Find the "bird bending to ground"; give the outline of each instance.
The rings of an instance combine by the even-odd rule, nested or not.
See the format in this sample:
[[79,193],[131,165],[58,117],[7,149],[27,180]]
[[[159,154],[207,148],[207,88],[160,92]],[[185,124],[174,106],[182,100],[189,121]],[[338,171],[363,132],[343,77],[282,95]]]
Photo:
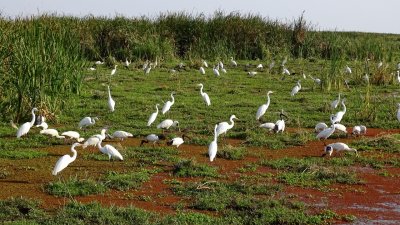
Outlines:
[[106,136],[106,129],[102,129],[101,132],[101,134],[97,134],[92,136],[85,141],[83,145],[83,148],[85,148],[89,146],[96,146],[98,143],[99,142],[104,140]]
[[275,127],[275,123],[267,122],[268,123],[264,123],[258,126],[261,128],[264,128],[269,130],[270,131],[274,129]]
[[34,124],[36,116],[35,118],[35,112],[39,110],[37,108],[33,108],[31,112],[32,116],[32,120],[29,122],[27,122],[21,125],[17,131],[16,136],[18,138],[19,138],[24,135],[28,133],[30,129]]
[[151,135],[147,135],[141,142],[140,146],[141,146],[145,143],[152,142],[153,146],[154,148],[155,146],[155,144],[162,140],[165,140],[165,136],[162,134],[158,135],[154,134],[149,134]]
[[[335,129],[334,123],[333,125],[332,123],[331,127],[325,129],[317,134],[316,138],[319,140],[323,140],[324,141],[330,136],[334,133]],[[325,145],[325,142],[324,143]]]
[[178,121],[174,121],[170,119],[167,119],[161,122],[161,123],[157,125],[157,128],[160,129],[166,130],[170,128],[172,126],[178,126],[179,128],[179,123]]
[[44,129],[40,131],[40,134],[48,135],[54,137],[61,139],[65,139],[65,136],[60,136],[58,131],[55,129]]
[[181,144],[185,143],[184,142],[184,139],[187,138],[189,139],[189,137],[184,134],[183,133],[182,137],[176,137],[167,142],[167,145],[172,146],[170,145],[175,146],[176,146],[177,149]]
[[322,157],[328,154],[331,156],[333,152],[333,150],[336,150],[337,152],[342,151],[350,151],[355,152],[356,156],[358,156],[357,150],[353,148],[351,148],[346,144],[340,142],[336,142],[325,146],[324,150],[325,152],[322,156]]
[[108,155],[110,161],[112,157],[120,160],[122,161],[123,159],[123,157],[116,148],[110,145],[106,144],[106,145],[102,147],[101,145],[102,141],[99,141],[97,144],[97,146],[102,153]]
[[214,140],[209,144],[208,153],[210,162],[211,162],[215,159],[217,152],[218,147],[217,143],[217,139],[218,135],[217,134],[217,130],[218,124],[216,124],[214,128]]
[[169,111],[171,107],[174,103],[175,102],[174,95],[176,93],[172,92],[170,96],[171,96],[172,101],[167,101],[164,105],[162,109],[162,114],[164,114]]
[[90,118],[92,117],[84,117],[79,123],[78,125],[79,129],[86,128],[86,127],[94,125],[96,120],[98,120],[98,118],[96,117]]
[[211,104],[210,99],[207,93],[203,92],[203,84],[201,83],[197,85],[200,86],[200,93],[203,99],[207,106],[210,106]]
[[56,175],[64,169],[71,163],[75,160],[77,156],[77,152],[75,149],[75,147],[82,145],[79,143],[74,143],[71,148],[73,155],[72,157],[69,155],[68,154],[61,157],[57,162],[52,172],[53,175]]
[[315,132],[319,133],[320,132],[325,129],[329,127],[325,124],[326,123],[321,122],[319,123],[315,126]]
[[274,92],[272,91],[268,91],[267,94],[267,102],[259,107],[256,114],[256,120],[258,120],[264,115],[270,104],[270,94]]
[[70,139],[75,139],[79,142],[85,141],[84,140],[84,138],[81,138],[79,133],[75,131],[68,131],[64,132],[60,135],[67,137],[72,138]]
[[112,139],[117,138],[118,138],[122,141],[127,138],[132,137],[133,137],[133,134],[128,132],[119,130],[120,131],[115,131],[112,135],[108,134],[108,137]]

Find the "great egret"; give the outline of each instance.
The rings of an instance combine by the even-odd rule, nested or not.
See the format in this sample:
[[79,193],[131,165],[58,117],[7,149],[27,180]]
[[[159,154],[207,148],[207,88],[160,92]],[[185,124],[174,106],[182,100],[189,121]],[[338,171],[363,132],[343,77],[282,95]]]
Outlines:
[[283,70],[282,74],[286,75],[290,75],[291,74],[289,70],[287,68],[283,68]]
[[352,134],[355,135],[360,135],[361,133],[361,127],[359,126],[354,126],[352,130]]
[[218,67],[213,67],[213,72],[215,76],[220,76],[220,74],[217,68]]
[[117,138],[118,138],[122,141],[127,138],[132,137],[133,137],[133,134],[128,132],[119,130],[120,131],[116,131],[111,135],[108,134],[108,137],[112,139]]
[[178,121],[174,121],[170,119],[167,119],[163,121],[159,124],[157,126],[158,129],[168,129],[172,126],[179,126],[179,122]]
[[338,98],[331,102],[331,108],[333,109],[337,108],[338,105],[340,101],[340,94],[339,92]]
[[221,70],[223,73],[227,73],[227,70],[225,68],[221,68]]
[[176,146],[177,149],[181,144],[185,143],[184,142],[185,137],[186,138],[190,138],[184,134],[183,133],[182,137],[176,137],[167,142],[167,145],[172,146],[170,145],[175,146]]
[[162,134],[158,135],[154,134],[149,134],[151,135],[147,135],[143,141],[142,139],[140,146],[141,146],[145,143],[152,142],[153,146],[154,147],[156,143],[157,143],[161,140],[165,140],[165,136]]
[[64,136],[60,136],[58,131],[55,129],[44,129],[40,131],[40,134],[48,135],[54,137],[61,139],[63,139],[66,137]]
[[275,133],[281,132],[282,133],[284,132],[285,128],[285,122],[283,117],[285,117],[287,119],[288,117],[283,113],[283,109],[282,109],[279,116],[280,116],[280,120],[278,120],[275,124],[274,129],[273,129]]
[[131,62],[129,61],[128,61],[127,57],[124,63],[124,65],[127,69],[128,68]]
[[356,156],[358,156],[357,150],[353,148],[350,148],[347,144],[339,142],[337,142],[325,146],[324,149],[325,153],[322,156],[322,157],[328,154],[331,156],[333,152],[333,150],[336,150],[337,152],[342,151],[350,151],[355,152]]
[[249,71],[247,74],[251,77],[255,76],[257,73],[256,71]]
[[379,69],[383,66],[383,62],[381,60],[377,65],[378,70]]
[[97,65],[101,65],[105,63],[101,61],[100,61],[96,61],[95,64]]
[[208,65],[206,61],[204,60],[202,60],[202,65],[207,68],[208,68]]
[[335,128],[335,131],[341,131],[347,134],[347,130],[345,126],[341,124],[337,123],[334,124]]
[[326,123],[321,122],[319,123],[315,126],[315,132],[319,133],[320,132],[325,129],[329,127],[325,124]]
[[81,138],[79,133],[75,131],[68,131],[64,132],[60,135],[68,137],[72,139],[76,139],[79,143],[80,142],[84,141],[84,138]]
[[61,157],[57,162],[52,172],[53,175],[56,175],[64,169],[71,163],[76,160],[77,154],[77,150],[76,152],[75,147],[82,145],[79,143],[74,143],[71,148],[72,153],[73,151],[73,155],[72,157],[69,155],[68,154]]
[[205,75],[205,69],[202,67],[200,67],[199,70],[200,74]]
[[115,64],[114,69],[112,69],[111,74],[112,75],[114,75],[115,74],[117,69],[117,64],[116,66]]
[[275,127],[275,123],[267,122],[268,123],[264,123],[258,126],[261,128],[264,128],[269,130],[270,131],[274,129]]
[[258,64],[256,67],[256,69],[262,70],[263,69],[263,65],[262,64]]
[[267,100],[266,104],[261,105],[258,109],[256,115],[256,120],[258,120],[264,115],[270,104],[270,94],[274,92],[272,91],[268,91],[267,94]]
[[291,92],[291,96],[293,96],[298,93],[301,89],[301,86],[300,81],[301,80],[297,81],[297,83],[293,88]]
[[341,103],[343,107],[343,110],[338,112],[334,115],[332,119],[332,123],[340,123],[343,117],[346,112],[346,107],[344,101],[345,103],[345,99],[342,99]]
[[218,124],[216,124],[214,128],[214,140],[209,144],[208,153],[210,161],[211,162],[215,159],[217,152],[218,147],[217,143],[217,139],[218,135],[217,134],[217,130]]
[[33,108],[31,112],[32,114],[32,120],[29,122],[27,122],[21,125],[17,131],[16,136],[18,138],[19,138],[24,135],[28,133],[30,129],[34,124],[36,116],[35,118],[35,112],[39,110],[37,108]]
[[237,118],[235,115],[231,115],[230,120],[231,124],[228,124],[228,122],[221,122],[218,124],[216,132],[217,132],[217,136],[218,136],[224,133],[226,134],[226,133],[229,129],[233,128],[234,124],[234,119],[238,119]]
[[400,83],[400,70],[397,70],[397,82]]
[[224,65],[222,61],[219,61],[218,66],[221,70],[222,69],[224,68]]
[[319,140],[325,140],[334,133],[335,129],[334,123],[333,125],[332,123],[331,127],[325,129],[317,134],[316,138]]
[[85,148],[89,146],[95,146],[100,142],[104,140],[106,136],[106,129],[102,129],[101,132],[101,134],[97,134],[92,136],[85,141],[83,145],[83,148]]
[[211,104],[210,99],[207,93],[203,92],[203,84],[201,83],[197,85],[200,86],[200,93],[203,99],[207,106],[210,106]]
[[90,118],[92,117],[84,117],[79,123],[78,125],[79,129],[80,129],[90,126],[94,125],[96,120],[98,120],[98,118],[96,117]]
[[231,65],[235,67],[237,67],[237,63],[233,58],[232,56],[231,59]]
[[171,107],[174,103],[175,102],[174,95],[176,93],[172,92],[170,96],[171,96],[172,101],[167,101],[164,105],[162,109],[162,114],[164,114],[169,111]]
[[310,75],[308,76],[313,80],[315,84],[320,85],[321,84],[321,80],[319,78],[315,78]]
[[396,104],[398,105],[397,116],[398,121],[400,121],[400,103]]
[[158,108],[159,104],[156,104],[156,112],[153,112],[150,116],[147,123],[147,126],[151,126],[151,125],[156,119],[159,111]]
[[104,146],[103,147],[101,146],[102,140],[97,143],[97,146],[102,153],[108,155],[110,161],[112,157],[115,158],[116,158],[122,161],[123,159],[123,157],[116,148],[108,144],[107,144]]
[[346,66],[345,71],[347,74],[351,74],[352,72],[351,68],[347,65]]
[[109,86],[107,86],[108,90],[108,106],[110,111],[113,112],[114,112],[115,108],[115,102],[112,98]]

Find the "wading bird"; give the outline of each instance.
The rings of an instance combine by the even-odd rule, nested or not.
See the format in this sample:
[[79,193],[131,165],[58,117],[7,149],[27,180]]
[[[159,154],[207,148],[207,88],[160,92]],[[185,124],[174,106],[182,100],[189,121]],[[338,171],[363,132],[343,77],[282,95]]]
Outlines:
[[97,146],[102,153],[108,155],[110,161],[112,157],[120,160],[122,161],[123,159],[123,157],[116,148],[111,145],[107,144],[106,145],[102,147],[101,145],[102,141],[99,141],[97,144]]
[[342,119],[346,112],[346,107],[344,101],[345,103],[345,99],[342,99],[341,103],[343,107],[343,110],[336,113],[331,120],[332,120],[332,123],[340,123]]
[[331,102],[331,107],[332,109],[336,109],[340,101],[340,94],[339,92],[338,98]]
[[117,69],[117,64],[116,66],[115,64],[114,69],[112,69],[111,74],[112,75],[114,75],[115,74]]
[[133,137],[133,134],[128,132],[119,130],[120,131],[115,131],[112,135],[108,134],[107,134],[110,139],[118,138],[122,141],[127,138],[132,137]]
[[337,123],[334,124],[335,128],[335,131],[339,131],[343,132],[347,134],[347,130],[345,126],[341,124]]
[[68,131],[64,132],[60,135],[67,137],[72,138],[70,139],[75,139],[79,142],[85,141],[84,140],[84,138],[81,138],[79,133],[75,131]]
[[109,86],[107,86],[108,90],[108,106],[110,111],[113,112],[114,112],[115,106],[115,101],[112,99],[110,90]]
[[269,130],[270,131],[274,129],[275,127],[275,123],[267,122],[268,123],[264,123],[258,126],[261,128],[264,128]]
[[92,117],[84,117],[79,123],[78,125],[79,129],[86,128],[86,127],[94,125],[96,120],[98,120],[98,118],[96,117],[90,118]]
[[315,78],[310,75],[308,76],[313,80],[315,84],[320,85],[321,84],[321,80],[319,78]]
[[83,148],[85,148],[89,146],[95,146],[100,142],[104,140],[106,136],[106,129],[103,128],[101,131],[101,134],[97,134],[92,136],[85,141],[83,145]]
[[217,130],[218,124],[216,124],[214,128],[214,140],[209,144],[208,153],[210,161],[211,162],[215,159],[217,152],[218,147],[217,143],[217,139],[218,135],[217,134]]
[[228,124],[228,122],[221,122],[218,124],[216,132],[217,132],[217,136],[218,136],[224,133],[226,134],[226,133],[229,129],[233,128],[234,124],[234,119],[238,119],[237,118],[235,115],[231,115],[230,120],[231,124]]
[[151,135],[147,135],[141,142],[140,146],[141,146],[145,143],[152,142],[153,146],[154,147],[157,142],[157,145],[159,141],[164,140],[165,140],[165,136],[162,134],[158,135],[154,134],[149,134]]
[[37,108],[33,108],[31,112],[32,116],[32,120],[29,122],[27,122],[21,125],[17,131],[16,136],[18,138],[19,138],[24,135],[28,133],[30,129],[34,124],[36,116],[35,118],[35,112],[39,110]]
[[179,123],[178,121],[174,121],[170,119],[167,119],[163,121],[157,125],[157,128],[160,129],[166,130],[173,126],[178,126],[179,128]]
[[162,114],[164,114],[169,111],[171,107],[174,103],[175,102],[174,95],[176,93],[172,92],[170,96],[171,96],[172,101],[167,101],[164,105],[162,109]]
[[203,92],[203,84],[201,83],[197,85],[200,86],[200,93],[203,99],[207,106],[210,106],[211,104],[210,99],[207,93]]
[[261,105],[258,109],[256,115],[256,120],[258,120],[264,115],[270,104],[270,94],[274,92],[272,91],[268,91],[267,94],[267,100],[266,104]]
[[283,113],[283,109],[282,109],[279,116],[280,117],[280,121],[279,119],[275,124],[274,129],[273,129],[275,133],[281,132],[282,133],[284,132],[285,128],[285,122],[283,117],[285,117],[287,119],[289,118]]
[[325,124],[326,123],[321,122],[319,123],[315,126],[315,132],[319,133],[320,132],[325,129],[329,127]]
[[257,73],[256,71],[249,71],[247,74],[251,77],[255,76]]
[[181,144],[185,143],[184,142],[184,139],[187,138],[189,139],[189,137],[184,134],[183,133],[182,137],[176,137],[167,142],[167,145],[172,146],[170,145],[175,146],[176,146],[177,149]]
[[233,58],[232,56],[231,59],[231,65],[235,67],[237,67],[237,63]]
[[298,79],[296,86],[295,84],[295,88],[294,86],[291,92],[291,96],[293,96],[298,93],[301,89],[300,79],[299,81]]
[[213,72],[215,76],[220,76],[220,74],[217,68],[218,67],[213,67]]
[[346,144],[340,142],[336,142],[325,146],[324,149],[325,153],[321,156],[323,157],[328,154],[331,156],[333,152],[333,150],[336,150],[337,152],[342,151],[350,151],[355,152],[356,156],[358,156],[357,150],[353,148],[348,148],[350,147]]
[[40,131],[40,134],[48,135],[54,137],[58,138],[59,139],[63,139],[66,137],[64,136],[60,136],[59,133],[56,129],[44,129]]
[[159,104],[156,104],[156,112],[153,112],[150,116],[147,123],[147,126],[151,126],[151,125],[156,119],[159,111],[158,108]]
[[200,74],[205,75],[205,69],[202,67],[200,67],[199,70]]
[[128,68],[131,62],[129,61],[128,61],[127,57],[124,63],[124,65],[127,69]]
[[333,125],[332,123],[331,127],[325,129],[317,134],[316,138],[319,140],[323,140],[323,141],[325,145],[325,140],[334,133],[335,129],[334,123]]
[[290,71],[286,68],[283,68],[283,70],[282,74],[286,75],[290,75]]
[[75,149],[75,147],[82,145],[79,143],[74,143],[71,148],[73,155],[72,157],[69,155],[68,154],[61,157],[57,162],[52,172],[53,175],[56,175],[64,169],[71,163],[75,160],[77,156],[77,152]]
[[208,65],[206,61],[204,60],[202,60],[202,65],[207,68],[208,68]]

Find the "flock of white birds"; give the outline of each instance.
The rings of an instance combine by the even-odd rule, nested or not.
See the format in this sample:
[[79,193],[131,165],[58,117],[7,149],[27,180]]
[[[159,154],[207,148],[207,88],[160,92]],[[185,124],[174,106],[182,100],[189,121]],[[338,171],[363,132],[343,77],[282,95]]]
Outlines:
[[[59,134],[57,130],[49,128],[43,116],[38,117],[39,124],[35,127],[42,127],[40,133],[62,139],[67,138],[77,140],[71,147],[72,155],[63,155],[57,162],[52,172],[55,176],[64,169],[77,158],[77,153],[75,147],[81,146],[85,148],[89,146],[95,146],[104,154],[108,155],[109,159],[114,158],[123,161],[123,157],[116,148],[108,144],[102,146],[102,142],[106,137],[106,129],[102,129],[100,134],[93,135],[85,140],[77,131],[67,131]],[[316,138],[323,141],[327,139],[336,131],[347,133],[346,127],[340,123],[345,115],[346,111],[345,99],[341,99],[340,92],[338,98],[331,102],[331,108],[336,109],[340,104],[343,108],[335,114],[331,114],[330,119],[330,127],[326,123],[320,122],[315,126]],[[212,163],[216,157],[218,148],[217,139],[222,134],[226,134],[235,124],[234,120],[237,119],[235,115],[230,115],[230,123],[222,122],[214,126],[214,140],[209,144],[208,151],[209,159]],[[280,119],[274,123],[269,122],[261,124],[259,127],[267,129],[276,133],[285,131],[285,120],[287,117],[282,110],[280,114]],[[324,141],[324,156],[327,154],[332,155],[333,150],[340,151],[351,151],[358,155],[356,149],[350,148],[347,144],[339,142],[326,145]],[[17,129],[17,138],[27,134],[37,119],[35,113],[38,109],[33,107],[32,112],[32,120],[23,124],[18,128],[15,124],[11,122],[13,127]],[[270,95],[274,91],[267,91],[267,102],[259,107],[256,113],[256,120],[259,120],[267,111],[271,101]],[[153,146],[160,141],[165,139],[164,135],[149,134],[141,141],[141,146],[145,143],[152,142]],[[167,130],[171,127],[179,127],[179,122],[167,118],[156,126],[158,129]],[[78,128],[82,129],[95,124],[97,117],[84,117],[78,124]],[[107,134],[109,138],[114,138],[122,140],[134,136],[130,133],[125,131],[116,131],[112,134]],[[162,114],[167,113],[175,103],[174,92],[170,94],[171,100],[166,102],[161,109]],[[176,137],[167,142],[168,145],[172,145],[178,147],[184,143],[184,138],[190,138],[182,134],[182,137]],[[220,72],[228,73],[221,60],[213,68],[213,72],[215,76],[220,76]],[[352,131],[352,135],[365,135],[368,129],[363,125],[356,125]],[[203,91],[204,86],[200,82],[200,94],[206,106],[211,106],[210,96]],[[147,61],[143,66],[144,74],[149,74],[152,68],[155,68],[158,64],[157,57],[154,63]],[[150,115],[146,126],[151,126],[155,121],[159,112],[159,104],[155,104],[156,111]],[[113,100],[109,86],[107,86],[108,94],[108,106],[110,111],[114,112],[116,102]],[[296,95],[301,89],[300,79],[293,88],[290,94],[292,96]],[[208,65],[206,61],[202,59],[202,65],[199,69],[200,74],[204,75]],[[287,75],[292,75],[285,66],[287,59],[282,61],[282,74]],[[318,85],[321,83],[321,79],[308,76]],[[239,64],[231,57],[230,63],[233,68]],[[400,83],[400,63],[398,63],[397,78]],[[117,71],[117,66],[116,64],[109,75],[115,75]],[[351,74],[352,70],[349,66],[345,66],[345,72]],[[397,118],[400,122],[400,102],[398,105]],[[249,71],[248,76],[255,76],[257,71]],[[126,59],[124,66],[128,68],[131,62]],[[263,69],[263,64],[258,64],[255,69]],[[270,71],[275,65],[274,60],[269,66]],[[96,66],[104,63],[100,61],[96,61]],[[183,62],[178,66],[183,68]],[[90,70],[97,70],[91,66]],[[306,79],[304,73],[302,78]],[[176,72],[172,68],[171,72]]]

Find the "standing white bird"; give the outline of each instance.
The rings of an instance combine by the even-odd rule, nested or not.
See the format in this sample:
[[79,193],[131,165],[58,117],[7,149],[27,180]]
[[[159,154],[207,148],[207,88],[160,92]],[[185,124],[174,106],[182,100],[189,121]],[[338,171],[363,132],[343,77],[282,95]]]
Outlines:
[[301,89],[301,86],[300,81],[301,80],[297,81],[297,83],[293,88],[291,92],[291,96],[293,96],[298,93]]
[[112,75],[114,75],[115,74],[117,69],[117,64],[116,66],[115,64],[114,69],[112,69],[111,74]]
[[287,119],[288,117],[283,113],[283,109],[282,109],[279,116],[280,116],[280,120],[278,120],[275,124],[274,129],[273,129],[275,133],[281,132],[282,133],[284,132],[285,128],[285,122],[283,117],[285,117]]
[[179,126],[179,122],[177,121],[172,121],[171,119],[167,119],[163,121],[159,124],[157,126],[158,129],[168,129],[173,126]]
[[92,117],[84,117],[79,123],[78,125],[79,129],[85,128],[85,127],[94,125],[96,120],[98,120],[98,118],[96,117],[90,118]]
[[84,138],[81,138],[79,133],[75,131],[68,131],[64,132],[60,135],[68,137],[72,139],[76,139],[79,143],[80,142],[84,141]]
[[200,67],[199,70],[200,74],[205,75],[205,69],[202,67]]
[[325,140],[334,133],[335,129],[334,123],[333,125],[332,123],[331,127],[325,129],[317,134],[316,138],[319,140]]
[[222,69],[224,68],[224,65],[222,61],[219,61],[218,66],[221,70]]
[[338,98],[335,100],[331,102],[331,108],[333,109],[337,108],[338,105],[340,101],[340,94],[339,92]]
[[345,71],[347,74],[351,74],[352,72],[351,68],[347,65],[346,66]]
[[235,115],[231,115],[230,120],[231,124],[228,124],[228,122],[221,122],[218,124],[216,132],[217,132],[217,136],[218,136],[224,133],[226,134],[226,133],[229,129],[233,128],[234,124],[234,119],[238,119],[237,118]]
[[40,134],[48,135],[54,137],[61,139],[63,139],[66,137],[64,136],[60,136],[58,131],[55,129],[44,129],[40,131]]
[[99,142],[104,140],[106,136],[106,129],[102,129],[101,132],[101,134],[97,134],[90,137],[84,142],[83,147],[84,148],[88,147],[89,146],[96,146]]
[[400,83],[400,70],[397,70],[397,82]]
[[214,128],[214,140],[209,144],[208,153],[210,161],[211,162],[215,159],[217,152],[218,147],[217,142],[217,137],[218,137],[217,133],[217,129],[218,125],[216,124]]
[[270,94],[274,92],[272,91],[268,91],[267,94],[267,100],[266,104],[261,105],[258,109],[256,115],[256,120],[258,120],[264,115],[270,104]]
[[283,70],[282,74],[286,75],[290,75],[291,74],[289,70],[287,68],[283,68]]
[[102,147],[101,145],[102,141],[99,141],[97,144],[97,146],[102,153],[108,155],[110,161],[112,157],[115,158],[116,158],[122,161],[123,159],[123,157],[116,148],[108,144]]
[[321,80],[319,78],[315,78],[310,75],[308,76],[313,80],[315,84],[320,85],[321,84]]
[[38,110],[37,108],[33,108],[31,112],[32,114],[32,120],[29,122],[27,122],[21,125],[17,131],[16,136],[18,138],[19,138],[24,135],[28,133],[30,129],[34,124],[36,118],[35,113],[35,111],[39,111]]
[[115,102],[112,98],[109,86],[107,86],[108,90],[108,106],[110,111],[113,112],[114,112],[115,108]]
[[56,175],[64,169],[71,163],[75,160],[77,156],[77,152],[75,149],[75,147],[82,145],[79,143],[74,143],[71,148],[72,153],[73,151],[73,155],[72,157],[69,155],[65,155],[60,158],[59,159],[56,164],[52,172],[53,175]]
[[208,68],[208,65],[206,61],[204,60],[202,60],[202,65],[207,68]]
[[175,146],[176,146],[177,149],[181,144],[185,143],[184,142],[184,139],[187,138],[189,138],[184,134],[183,133],[182,137],[176,137],[167,142],[167,145],[172,146],[170,145]]
[[175,102],[174,95],[176,93],[172,92],[170,96],[171,96],[172,101],[167,101],[164,105],[162,109],[162,114],[164,114],[169,111],[171,107],[174,103]]
[[398,121],[400,122],[400,103],[398,103],[398,107],[397,116]]
[[231,65],[235,67],[237,67],[237,63],[233,58],[232,56],[231,59]]
[[117,138],[118,138],[122,141],[127,138],[132,137],[133,137],[133,134],[128,132],[119,130],[120,131],[116,131],[111,135],[108,134],[108,137],[112,139]]
[[165,136],[162,134],[158,135],[154,134],[149,134],[151,135],[147,135],[143,141],[142,139],[140,146],[141,146],[145,143],[152,142],[153,146],[154,147],[156,143],[157,143],[161,140],[165,140]]
[[325,129],[329,127],[325,124],[326,123],[321,122],[319,123],[315,126],[315,132],[319,133],[320,132]]
[[262,64],[258,64],[256,67],[256,69],[262,70],[263,69],[263,65]]
[[217,68],[218,67],[213,67],[213,72],[215,76],[220,76],[220,74]]
[[131,62],[129,61],[128,61],[127,57],[124,63],[124,65],[127,69],[128,68]]
[[151,125],[156,119],[159,111],[158,108],[159,104],[156,104],[156,112],[153,112],[150,116],[147,123],[147,126],[151,126]]
[[332,119],[332,123],[340,123],[343,117],[346,112],[346,107],[344,101],[345,103],[345,99],[342,99],[341,103],[343,107],[343,110],[338,112],[334,115]]
[[355,152],[356,156],[358,156],[357,150],[353,148],[350,148],[347,144],[339,142],[337,142],[325,146],[324,150],[325,152],[322,156],[322,157],[328,154],[331,156],[333,152],[333,150],[336,150],[337,152],[342,151],[351,151]]
[[221,68],[221,70],[223,73],[227,73],[227,70],[225,68]]
[[203,99],[207,106],[210,106],[211,104],[210,99],[207,93],[203,92],[203,84],[201,83],[197,85],[200,86],[200,93]]

